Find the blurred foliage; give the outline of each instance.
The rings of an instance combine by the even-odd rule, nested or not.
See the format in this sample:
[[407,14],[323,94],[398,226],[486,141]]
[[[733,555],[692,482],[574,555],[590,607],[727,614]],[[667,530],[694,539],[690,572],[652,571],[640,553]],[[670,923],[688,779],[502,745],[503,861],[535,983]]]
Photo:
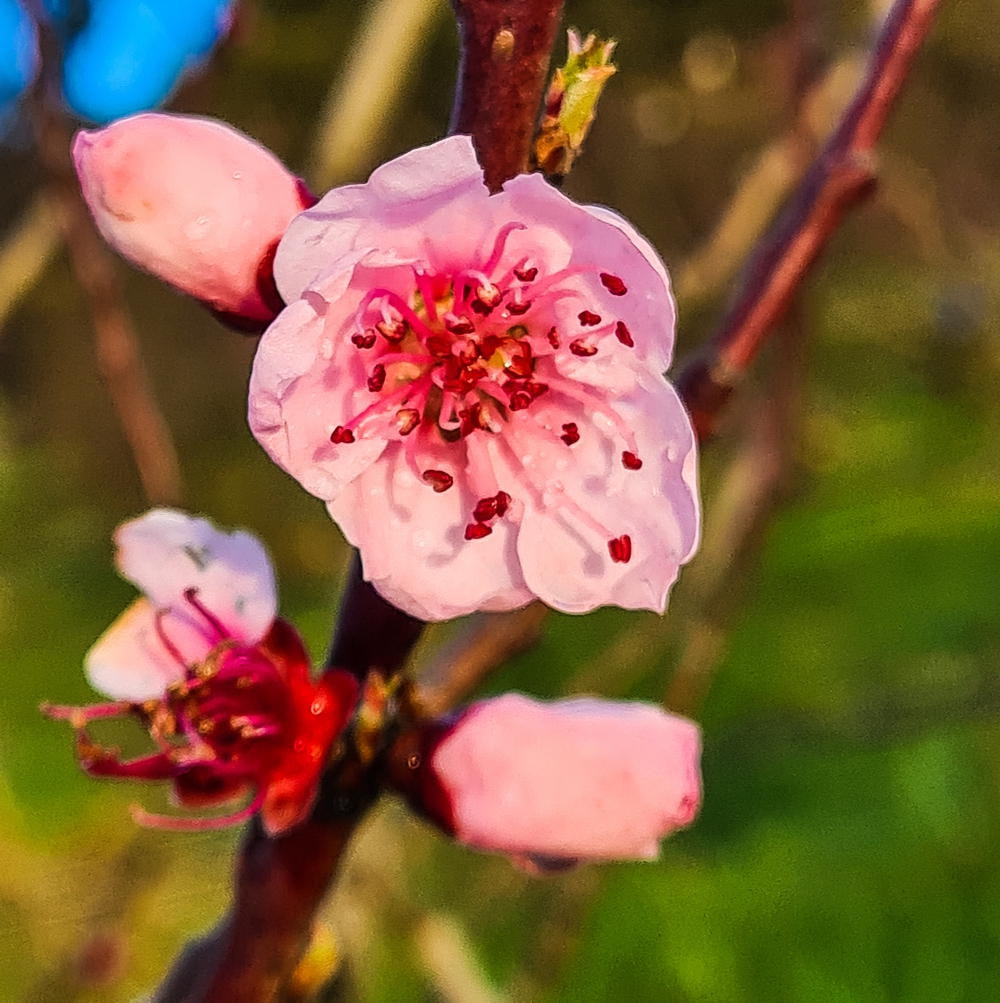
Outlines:
[[[888,133],[880,193],[844,228],[802,304],[810,360],[788,499],[765,533],[758,562],[731,575],[721,607],[705,612],[691,566],[666,618],[615,611],[551,619],[542,643],[489,682],[547,695],[584,689],[659,699],[700,616],[726,637],[714,682],[699,715],[705,727],[705,808],[694,828],[665,844],[661,862],[594,867],[541,881],[446,843],[390,803],[369,820],[327,911],[347,960],[327,999],[402,1000],[440,999],[413,932],[427,910],[459,919],[496,998],[539,1001],[666,1000],[681,1003],[936,1003],[993,1001],[1000,978],[1000,681],[1000,399],[994,390],[1000,361],[1000,169],[995,124],[1000,116],[1000,44],[986,0],[948,4]],[[87,701],[81,656],[133,594],[111,569],[111,529],[144,506],[131,458],[95,369],[89,317],[64,255],[58,255],[0,333],[0,633],[5,665],[0,696],[0,999],[133,1001],[154,984],[186,937],[212,923],[226,902],[235,833],[169,834],[135,830],[126,811],[131,800],[162,809],[163,791],[88,781],[75,770],[68,731],[38,716],[39,700]],[[787,128],[795,51],[786,7],[775,0],[569,0],[566,23],[617,40],[618,73],[609,85],[587,147],[565,186],[574,197],[610,204],[634,220],[676,269],[704,243],[758,152]],[[245,387],[253,346],[150,278],[130,273],[126,289],[154,386],[179,445],[190,507],[261,534],[277,559],[284,612],[300,624],[315,654],[324,648],[347,549],[320,504],[270,464],[244,428]],[[219,115],[268,144],[298,170],[307,163],[326,96],[345,63],[363,8],[346,0],[268,0],[248,5],[209,71],[178,95],[176,108]],[[442,18],[429,37],[374,161],[442,135],[457,62],[455,25]],[[764,358],[703,464],[708,505],[757,415],[774,359]],[[16,220],[37,193],[38,168],[24,126],[0,157],[0,228]],[[857,3],[813,7],[829,55],[865,41],[872,12]],[[680,312],[682,352],[710,331],[721,297]],[[137,752],[141,738],[126,726],[108,726],[103,737]]]

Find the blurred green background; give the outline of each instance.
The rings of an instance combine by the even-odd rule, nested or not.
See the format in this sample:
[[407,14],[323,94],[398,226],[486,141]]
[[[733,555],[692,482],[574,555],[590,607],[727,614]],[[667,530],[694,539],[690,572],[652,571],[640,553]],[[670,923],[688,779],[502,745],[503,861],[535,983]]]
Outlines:
[[[664,844],[660,862],[592,867],[541,881],[446,843],[390,802],[369,818],[325,914],[345,963],[325,999],[487,1001],[676,1001],[680,1003],[965,1003],[997,1000],[1000,977],[1000,603],[1000,403],[994,390],[1000,359],[1000,41],[993,2],[950,0],[915,71],[883,144],[881,188],[840,232],[780,342],[740,390],[702,466],[708,521],[704,550],[683,576],[667,618],[611,611],[550,618],[542,642],[491,679],[490,687],[553,695],[584,690],[660,700],[691,709],[705,727],[705,808],[693,828]],[[37,282],[14,284],[0,333],[0,1000],[132,1000],[151,990],[186,937],[210,925],[226,905],[235,833],[170,834],[135,829],[127,804],[166,807],[163,790],[89,781],[75,768],[69,730],[40,718],[39,701],[87,702],[81,656],[134,594],[112,569],[111,530],[146,507],[135,467],[96,367],[90,314],[65,254],[55,243]],[[681,311],[681,355],[712,331],[744,246],[849,94],[877,12],[857,1],[568,0],[565,23],[618,39],[618,68],[566,191],[619,209],[653,239],[674,275]],[[374,164],[445,133],[455,71],[456,30],[444,2],[395,0],[416,26],[395,48],[381,41],[366,64],[355,48],[368,7],[350,0],[266,0],[246,5],[234,36],[173,106],[219,116],[247,131],[311,178],[363,179]],[[261,534],[277,560],[284,613],[299,624],[316,655],[323,651],[348,552],[321,505],[270,464],[245,428],[245,386],[254,346],[148,276],[128,272],[125,292],[152,383],[179,449],[187,507]],[[40,192],[38,163],[25,127],[0,152],[0,231],[9,239]],[[384,93],[387,109],[376,129],[341,83],[348,66],[373,68],[358,93]],[[109,726],[101,736],[137,752],[142,736]],[[321,122],[333,122],[333,143],[323,152]],[[433,630],[421,657],[447,632]]]

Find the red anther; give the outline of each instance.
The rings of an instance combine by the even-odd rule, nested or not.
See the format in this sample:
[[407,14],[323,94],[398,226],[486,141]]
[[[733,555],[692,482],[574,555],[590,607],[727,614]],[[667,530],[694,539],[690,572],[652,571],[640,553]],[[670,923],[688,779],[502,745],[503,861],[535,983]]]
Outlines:
[[406,324],[401,321],[395,321],[391,322],[381,321],[375,325],[377,331],[387,340],[394,343],[402,340],[406,332]]
[[502,293],[497,286],[491,284],[478,286],[475,291],[476,298],[485,306],[490,309],[495,308],[500,302],[502,298]]
[[501,343],[500,338],[494,335],[488,335],[480,340],[479,353],[484,360],[489,360],[497,351]]
[[512,271],[517,279],[522,282],[532,282],[538,276],[538,269],[535,267],[525,269],[518,269],[516,268]]
[[476,429],[487,430],[487,426],[484,421],[481,402],[477,402],[467,409],[463,409],[458,412],[458,416],[460,421],[460,436],[464,437],[470,434]]
[[546,336],[552,348],[558,350],[560,346],[560,341],[555,327],[552,327],[549,331]]
[[575,355],[582,357],[591,357],[597,353],[597,347],[588,345],[578,339],[570,343],[570,351]]
[[512,316],[520,316],[526,313],[530,308],[532,304],[531,301],[524,301],[522,302],[512,301],[506,304],[506,308]]
[[508,342],[502,348],[503,355],[507,358],[505,372],[516,377],[526,378],[532,374],[533,368],[530,344],[523,342]]
[[634,342],[628,328],[622,321],[618,321],[616,325],[615,333],[618,340],[627,347],[634,347]]
[[398,410],[396,414],[398,432],[401,436],[405,436],[411,433],[419,424],[421,419],[420,413],[417,409],[406,408]]
[[583,310],[578,315],[579,322],[583,326],[596,326],[600,324],[602,319],[600,316],[588,310]]
[[496,514],[498,518],[502,518],[508,509],[511,501],[511,497],[507,492],[500,490],[495,497],[496,505]]
[[426,339],[425,345],[429,353],[436,358],[447,358],[452,355],[451,348],[452,342],[443,336],[433,335]]
[[511,411],[518,411],[526,408],[532,403],[532,396],[526,391],[522,390],[518,390],[511,393],[509,399],[509,407]]
[[471,303],[471,307],[474,312],[487,318],[493,311],[494,307],[488,305],[480,299],[476,298]]
[[455,335],[464,335],[473,333],[475,329],[473,322],[467,318],[457,318],[445,321],[444,327],[451,333]]
[[372,373],[367,382],[368,389],[374,393],[381,391],[384,385],[386,377],[386,372],[384,364],[376,364],[373,368]]
[[423,472],[422,476],[424,481],[430,485],[437,494],[446,491],[453,485],[454,481],[453,476],[444,471],[430,469]]
[[613,296],[624,296],[627,292],[627,287],[621,278],[612,274],[603,272],[599,274],[602,283]]
[[568,445],[572,445],[579,441],[580,436],[577,424],[572,422],[562,424],[563,434],[559,437]]
[[525,391],[535,400],[549,389],[548,385],[534,380],[527,380],[524,386]]
[[353,431],[341,425],[336,427],[330,436],[330,441],[335,444],[345,444],[352,443],[356,440]]
[[497,499],[495,496],[480,499],[477,503],[473,511],[473,517],[478,523],[486,522],[497,516]]
[[466,540],[472,540],[485,538],[492,533],[492,527],[482,521],[466,525],[464,536]]
[[610,555],[613,562],[618,563],[629,563],[632,553],[632,548],[630,536],[626,534],[614,539],[608,541],[608,546]]
[[624,467],[629,470],[638,470],[643,466],[643,461],[635,454],[629,451],[622,451],[622,462]]
[[458,345],[457,359],[465,366],[469,366],[478,360],[479,354],[478,346],[473,342],[466,341]]
[[374,346],[376,339],[376,333],[370,329],[365,332],[356,332],[351,338],[352,343],[359,349],[368,349]]

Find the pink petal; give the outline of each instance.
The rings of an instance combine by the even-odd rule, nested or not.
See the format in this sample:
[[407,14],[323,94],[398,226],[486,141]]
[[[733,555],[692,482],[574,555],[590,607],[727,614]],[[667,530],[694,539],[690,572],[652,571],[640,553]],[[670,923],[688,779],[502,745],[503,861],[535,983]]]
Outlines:
[[106,241],[131,261],[223,313],[238,315],[248,321],[270,321],[280,309],[266,259],[294,216],[309,203],[300,183],[273,155],[244,135],[219,122],[186,116],[144,113],[116,121],[101,130],[77,133],[73,153],[84,196]]
[[197,627],[211,644],[215,644],[210,628],[185,597],[185,590],[195,589],[199,603],[219,621],[229,636],[249,644],[257,643],[266,633],[275,617],[277,604],[273,573],[267,553],[258,539],[243,531],[228,533],[218,530],[207,520],[192,517],[176,510],[154,509],[137,519],[120,526],[114,535],[118,547],[117,562],[121,573],[145,593],[155,608],[165,610]]
[[417,477],[404,458],[404,447],[397,441],[388,446],[379,461],[361,474],[327,507],[349,541],[361,550],[365,578],[388,600],[411,615],[429,621],[448,619],[477,610],[500,611],[521,607],[534,598],[523,582],[516,551],[517,528],[511,515],[497,521],[490,536],[469,542],[463,537],[477,500],[490,491],[470,491],[453,462],[429,459],[420,469],[441,469],[456,475],[456,484],[439,494]]
[[[166,687],[184,678],[184,669],[164,645],[157,630],[155,609],[148,600],[142,598],[137,600],[118,618],[89,651],[84,662],[88,679],[95,689],[114,699],[141,701],[162,697]],[[166,617],[160,625],[170,641],[187,661],[194,663],[204,658],[212,646],[192,624],[182,618]]]
[[[327,268],[332,261],[360,248],[380,255],[378,264],[425,259],[431,264],[440,265],[439,257],[460,258],[471,256],[483,232],[481,205],[488,194],[468,136],[453,136],[429,146],[415,149],[375,170],[366,184],[333,189],[315,206],[294,219],[276,252],[275,273],[278,288],[287,303],[297,299]],[[434,247],[428,246],[428,233],[435,235]]]
[[699,734],[696,724],[647,704],[614,702],[587,698],[543,703],[514,693],[475,704],[462,716],[434,752],[431,767],[451,803],[457,839],[474,847],[494,852],[591,859],[655,858],[660,839],[692,821],[700,801]]
[[[512,416],[513,452],[520,460],[523,483],[533,483],[537,490],[523,494],[525,505],[517,547],[526,586],[546,603],[565,612],[582,613],[606,604],[664,612],[671,585],[697,546],[700,526],[695,442],[686,413],[671,386],[659,377],[650,389],[637,388],[630,398],[607,401],[607,413],[596,413],[551,391],[530,410]],[[617,415],[620,425],[632,434],[635,452],[642,462],[641,470],[625,469],[620,430],[606,415]],[[632,556],[628,563],[615,563],[610,556],[609,541],[626,534],[631,540]],[[580,440],[568,447],[544,428],[557,429],[570,420],[578,426]],[[512,468],[507,484],[517,476]]]

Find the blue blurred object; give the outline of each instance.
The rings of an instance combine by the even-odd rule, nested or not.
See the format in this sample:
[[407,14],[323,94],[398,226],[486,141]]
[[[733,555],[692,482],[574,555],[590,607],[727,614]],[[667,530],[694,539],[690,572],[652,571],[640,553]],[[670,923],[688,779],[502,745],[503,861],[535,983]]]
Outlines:
[[31,84],[38,70],[39,57],[35,27],[17,0],[0,0],[0,114]]
[[[160,105],[169,96],[181,76],[206,56],[219,37],[228,30],[234,0],[92,0],[89,19],[81,31],[68,42],[64,65],[64,95],[73,112],[99,123]],[[66,6],[65,0],[47,0],[51,7]]]

